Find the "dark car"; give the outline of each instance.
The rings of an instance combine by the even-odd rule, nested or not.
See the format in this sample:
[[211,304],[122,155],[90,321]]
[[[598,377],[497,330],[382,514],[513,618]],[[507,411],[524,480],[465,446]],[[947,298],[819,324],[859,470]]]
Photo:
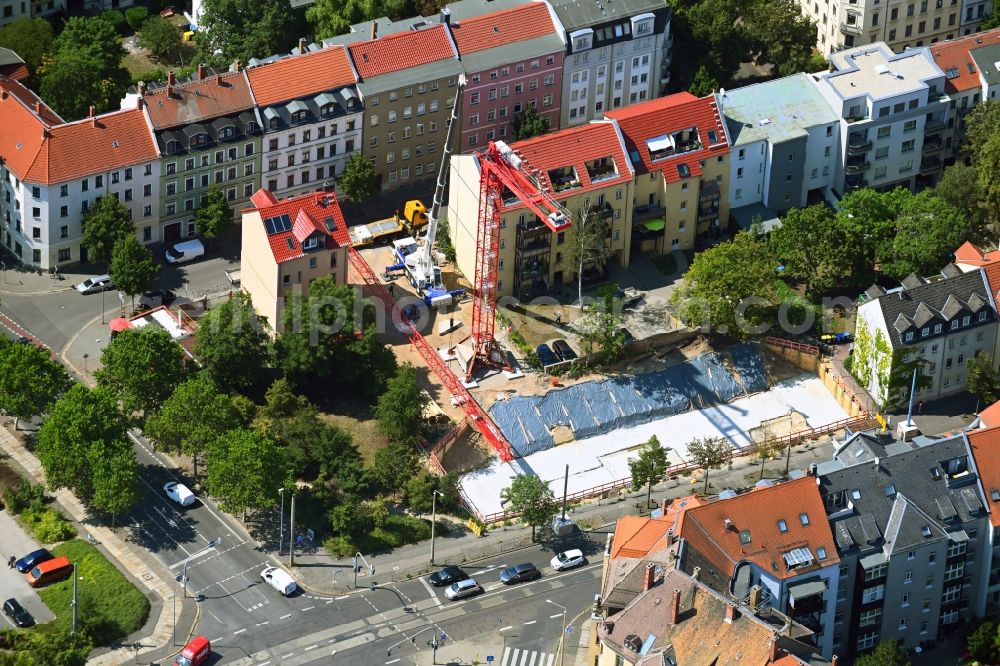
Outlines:
[[541,577],[541,572],[531,563],[523,563],[506,568],[500,575],[500,581],[506,585],[535,580]]
[[139,306],[143,309],[152,309],[161,306],[168,306],[176,300],[176,296],[172,291],[166,290],[154,290],[145,292],[139,299]]
[[471,578],[460,567],[454,566],[447,566],[432,574],[428,579],[431,584],[436,587],[440,587],[452,584],[461,581]]
[[545,367],[558,363],[559,359],[547,344],[540,344],[535,350],[536,353],[542,366]]
[[42,548],[28,554],[16,561],[15,566],[17,570],[22,573],[26,573],[39,564],[54,558],[48,550]]
[[8,616],[18,627],[28,627],[34,624],[34,620],[28,611],[22,607],[16,599],[12,598],[5,601],[3,605],[4,614]]
[[552,342],[552,348],[562,361],[569,361],[578,358],[578,356],[564,339],[558,339]]

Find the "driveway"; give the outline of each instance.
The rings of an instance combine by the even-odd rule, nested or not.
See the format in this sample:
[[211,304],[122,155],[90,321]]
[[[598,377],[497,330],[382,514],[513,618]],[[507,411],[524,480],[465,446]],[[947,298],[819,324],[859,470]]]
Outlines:
[[[37,624],[47,623],[56,618],[28,584],[23,575],[16,570],[7,568],[0,577],[0,601],[14,597],[31,613]],[[5,508],[0,513],[0,534],[4,534],[2,553],[5,562],[12,554],[18,558],[41,547],[26,533]],[[3,615],[4,626],[14,627],[13,621]]]

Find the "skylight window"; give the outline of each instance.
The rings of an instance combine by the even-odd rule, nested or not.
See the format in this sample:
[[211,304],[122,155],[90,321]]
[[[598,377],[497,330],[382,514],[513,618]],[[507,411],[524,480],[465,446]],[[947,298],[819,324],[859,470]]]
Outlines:
[[896,490],[893,484],[889,484],[884,489],[886,497],[893,498],[896,494]]
[[923,525],[925,526],[922,526],[921,531],[922,535],[926,538],[931,536],[932,534],[931,528],[927,525]]
[[680,177],[685,178],[690,176],[690,170],[687,164],[683,164],[677,165],[677,170]]
[[806,526],[810,524],[809,518],[807,514],[807,513],[802,512],[804,513],[800,513],[800,520],[803,526]]
[[993,502],[1000,502],[1000,490],[996,489],[992,489],[990,492],[990,496]]
[[813,560],[812,554],[808,548],[795,548],[783,554],[783,557],[789,569],[791,569],[812,564]]
[[855,488],[851,491],[851,495],[852,499],[856,500],[860,500],[861,498],[861,494],[860,489]]
[[747,545],[751,543],[751,536],[749,530],[743,530],[739,532],[739,540],[742,545]]
[[781,533],[787,533],[788,529],[786,521],[783,519],[778,519],[777,524],[778,528]]
[[817,556],[819,560],[821,560],[826,559],[827,555],[827,553],[825,547],[818,547],[817,550]]

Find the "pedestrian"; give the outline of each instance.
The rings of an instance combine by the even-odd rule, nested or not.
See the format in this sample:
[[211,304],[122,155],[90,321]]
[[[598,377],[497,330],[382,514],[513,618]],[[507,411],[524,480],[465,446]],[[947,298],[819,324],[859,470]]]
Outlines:
[[9,557],[8,564],[9,568],[13,569],[15,565],[16,559],[13,555]]
[[918,401],[917,408],[917,412],[918,414],[922,414],[924,404],[923,401]]

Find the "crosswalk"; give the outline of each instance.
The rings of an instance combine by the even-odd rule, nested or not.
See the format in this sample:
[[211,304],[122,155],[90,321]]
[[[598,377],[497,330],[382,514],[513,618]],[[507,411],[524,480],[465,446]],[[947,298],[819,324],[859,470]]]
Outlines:
[[555,654],[512,648],[504,648],[500,666],[553,666],[555,659]]

